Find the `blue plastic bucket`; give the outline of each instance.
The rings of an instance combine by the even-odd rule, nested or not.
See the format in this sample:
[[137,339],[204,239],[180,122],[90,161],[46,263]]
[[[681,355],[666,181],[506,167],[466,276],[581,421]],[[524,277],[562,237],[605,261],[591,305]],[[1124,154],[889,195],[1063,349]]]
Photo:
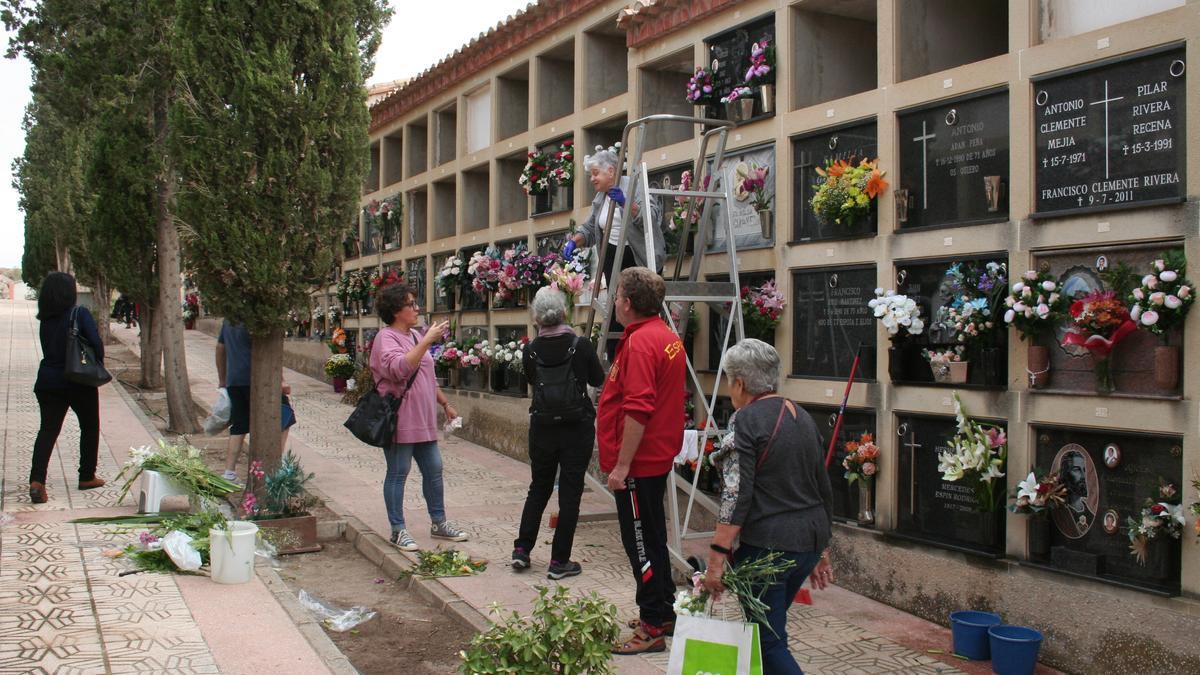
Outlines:
[[1043,639],[1042,633],[1032,628],[1008,625],[995,625],[988,630],[992,661],[992,670],[999,675],[1032,675],[1036,669],[1037,658]]
[[954,653],[972,660],[988,660],[990,655],[988,631],[990,627],[1002,624],[1001,617],[995,613],[978,611],[965,610],[951,613],[950,618]]

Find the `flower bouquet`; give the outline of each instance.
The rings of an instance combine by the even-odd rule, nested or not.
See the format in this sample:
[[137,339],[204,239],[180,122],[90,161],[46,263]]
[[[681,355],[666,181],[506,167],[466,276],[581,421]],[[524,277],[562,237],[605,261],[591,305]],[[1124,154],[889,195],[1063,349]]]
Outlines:
[[491,359],[494,364],[514,373],[523,374],[523,350],[527,342],[527,338],[523,338],[519,341],[514,340],[506,343],[498,343],[491,352]]
[[1013,284],[1004,302],[1007,309],[1004,315],[1005,323],[1016,327],[1020,340],[1029,340],[1027,372],[1031,388],[1040,388],[1049,384],[1049,350],[1044,344],[1036,344],[1042,337],[1051,335],[1067,316],[1067,298],[1062,295],[1060,282],[1048,272],[1025,271],[1020,280]]
[[182,306],[182,313],[185,325],[189,329],[193,327],[195,321],[199,316],[200,311],[198,294],[193,292],[187,294],[184,302]]
[[1115,388],[1111,366],[1111,354],[1116,345],[1136,329],[1125,303],[1112,291],[1094,291],[1070,305],[1071,329],[1063,340],[1063,345],[1080,347],[1090,352],[1094,364],[1097,390],[1101,393],[1109,393]]
[[689,80],[686,91],[686,100],[693,105],[698,106],[713,105],[716,101],[712,74],[702,67],[698,67],[693,75]]
[[[762,596],[781,574],[788,572],[794,565],[793,561],[779,559],[784,555],[776,550],[759,558],[746,561],[734,566],[726,562],[721,580],[726,589],[736,596],[744,612],[747,621],[757,623],[773,631],[765,615],[770,608],[762,600]],[[696,571],[692,578],[691,590],[677,591],[674,607],[676,615],[704,617],[709,613],[711,595],[703,586],[704,574]]]
[[381,287],[396,283],[402,283],[404,280],[404,273],[394,268],[390,268],[381,272],[378,270],[373,271],[370,276],[369,295],[373,298]]
[[574,163],[573,140],[567,139],[562,142],[552,158],[550,173],[552,181],[560,187],[570,187],[573,183]]
[[858,219],[869,216],[872,202],[887,189],[889,184],[884,178],[886,172],[879,170],[877,159],[863,159],[856,165],[846,160],[831,160],[825,168],[816,167],[816,171],[823,181],[814,186],[814,194],[810,202],[813,211],[824,222],[851,228]]
[[121,502],[144,470],[156,471],[178,484],[192,494],[202,499],[218,502],[227,495],[240,490],[241,486],[210,471],[201,454],[201,450],[186,443],[172,444],[160,438],[157,442],[157,447],[145,446],[131,449],[128,459],[115,479],[118,484],[124,480],[116,503]]
[[893,345],[889,350],[889,372],[892,380],[896,381],[910,379],[909,364],[916,357],[911,352],[913,347],[907,338],[923,333],[925,327],[920,308],[914,299],[890,289],[885,292],[882,288],[875,288],[876,297],[868,302],[868,306],[873,310],[875,318],[879,319],[885,328]]
[[744,81],[749,87],[758,87],[761,97],[763,114],[770,114],[774,111],[775,55],[775,49],[768,39],[763,38],[750,45],[750,64],[744,76]]
[[325,363],[324,370],[327,375],[333,378],[347,379],[353,376],[355,371],[354,366],[354,362],[350,355],[345,353],[338,353],[330,356]]
[[1142,278],[1140,287],[1133,289],[1131,293],[1130,319],[1159,337],[1162,343],[1155,348],[1155,384],[1164,389],[1173,390],[1177,388],[1179,369],[1179,347],[1168,344],[1170,335],[1177,326],[1181,328],[1195,298],[1192,283],[1184,276],[1186,272],[1186,257],[1182,251],[1168,251],[1159,259],[1152,262],[1152,271]]
[[331,323],[335,324],[339,324],[342,318],[342,308],[338,305],[331,305],[328,310],[328,316]]
[[1128,534],[1130,542],[1130,551],[1141,565],[1145,565],[1149,556],[1150,543],[1155,540],[1180,539],[1186,521],[1182,504],[1171,504],[1164,501],[1156,502],[1148,499],[1138,519],[1131,517],[1127,519]]
[[491,360],[492,352],[487,339],[468,338],[462,341],[462,346],[459,352],[459,369],[477,370],[488,364]]
[[482,297],[486,293],[499,291],[500,285],[500,272],[503,266],[502,258],[492,246],[484,250],[475,252],[467,263],[467,275],[471,280],[471,288]]
[[987,513],[994,512],[999,504],[995,490],[997,479],[1005,477],[1004,468],[1007,452],[1007,439],[1005,431],[996,425],[977,422],[967,414],[956,391],[954,401],[958,432],[951,440],[947,451],[940,453],[938,470],[942,473],[943,480],[950,482],[967,481],[972,484],[979,511]]
[[347,336],[343,328],[339,326],[334,329],[330,339],[326,343],[332,354],[345,354],[347,351]]
[[767,191],[766,183],[769,172],[769,167],[756,165],[747,166],[743,164],[737,168],[737,190],[739,198],[749,198],[760,219],[761,233],[764,239],[771,239],[773,232],[773,223],[771,205],[774,195]]
[[1036,473],[1031,471],[1025,480],[1019,482],[1017,487],[1008,498],[1013,501],[1006,508],[1013,513],[1023,515],[1037,515],[1065,505],[1068,494],[1067,489],[1057,473],[1044,474],[1040,478]]
[[443,296],[448,300],[453,299],[455,290],[463,283],[465,264],[461,255],[455,253],[448,257],[435,278],[435,283]]
[[[686,231],[693,237],[695,233],[695,227],[699,222],[702,214],[704,197],[689,197],[677,196],[675,200],[671,215],[667,220],[663,233],[666,244],[666,253],[671,254],[682,251],[686,252],[685,246],[681,241],[682,233]],[[684,170],[680,176],[678,190],[688,191],[692,189],[693,176],[691,170]],[[703,189],[707,189],[711,179],[711,175],[705,176]],[[692,208],[689,219],[689,204]],[[663,186],[669,189],[669,185]]]
[[545,194],[550,186],[552,161],[545,153],[537,150],[530,150],[527,154],[527,162],[519,178],[519,184],[528,196]]
[[315,304],[311,312],[311,320],[318,323],[323,322],[325,318],[325,310],[322,304]]
[[462,356],[462,352],[455,341],[451,339],[439,344],[435,345],[431,348],[431,357],[434,361],[435,367],[444,371],[458,368],[460,364],[460,360]]
[[747,336],[773,343],[776,328],[780,322],[782,313],[786,303],[784,294],[778,290],[774,277],[759,287],[744,286],[741,290],[741,309]]
[[858,522],[862,525],[870,525],[874,523],[873,508],[871,493],[874,478],[877,473],[880,453],[871,433],[865,433],[857,440],[848,441],[845,445],[846,455],[842,463],[845,470],[844,476],[849,484],[859,483],[859,503]]
[[999,311],[1001,295],[1007,284],[1006,263],[990,261],[981,266],[975,263],[955,263],[948,269],[941,288],[949,299],[936,312],[934,324],[940,334],[950,336],[951,346],[925,353],[937,381],[965,382],[967,377],[968,350],[979,354],[975,347],[991,347],[990,337],[996,332],[998,324],[995,318]]

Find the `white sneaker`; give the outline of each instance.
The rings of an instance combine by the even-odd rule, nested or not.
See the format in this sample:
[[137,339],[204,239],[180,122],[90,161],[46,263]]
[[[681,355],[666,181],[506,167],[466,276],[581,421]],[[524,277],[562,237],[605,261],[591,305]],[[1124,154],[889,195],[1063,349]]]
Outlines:
[[401,530],[397,532],[393,532],[390,539],[390,543],[402,551],[414,552],[419,550],[419,546],[406,530]]
[[237,472],[230,470],[224,470],[223,477],[227,480],[236,482],[238,478]]

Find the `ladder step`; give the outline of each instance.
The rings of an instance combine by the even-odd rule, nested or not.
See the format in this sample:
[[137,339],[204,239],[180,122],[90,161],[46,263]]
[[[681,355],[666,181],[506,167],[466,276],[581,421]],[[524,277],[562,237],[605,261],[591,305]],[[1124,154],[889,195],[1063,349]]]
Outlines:
[[726,197],[725,193],[721,192],[698,191],[678,190],[655,188],[651,188],[648,192],[652,195],[686,197],[698,197],[724,200]]
[[731,282],[683,281],[667,281],[665,301],[670,302],[684,301],[699,302],[737,302],[740,298],[737,287]]

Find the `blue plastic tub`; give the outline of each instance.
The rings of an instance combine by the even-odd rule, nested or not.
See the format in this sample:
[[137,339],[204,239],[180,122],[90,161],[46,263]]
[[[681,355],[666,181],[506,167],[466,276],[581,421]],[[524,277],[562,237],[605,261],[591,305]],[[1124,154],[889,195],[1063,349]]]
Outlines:
[[954,653],[972,660],[988,660],[990,656],[988,629],[1002,623],[1001,617],[995,613],[978,611],[965,610],[951,613],[950,618],[952,632]]
[[1032,675],[1036,669],[1037,658],[1043,639],[1043,634],[1032,628],[1008,625],[994,625],[988,630],[992,661],[992,671],[999,675]]

